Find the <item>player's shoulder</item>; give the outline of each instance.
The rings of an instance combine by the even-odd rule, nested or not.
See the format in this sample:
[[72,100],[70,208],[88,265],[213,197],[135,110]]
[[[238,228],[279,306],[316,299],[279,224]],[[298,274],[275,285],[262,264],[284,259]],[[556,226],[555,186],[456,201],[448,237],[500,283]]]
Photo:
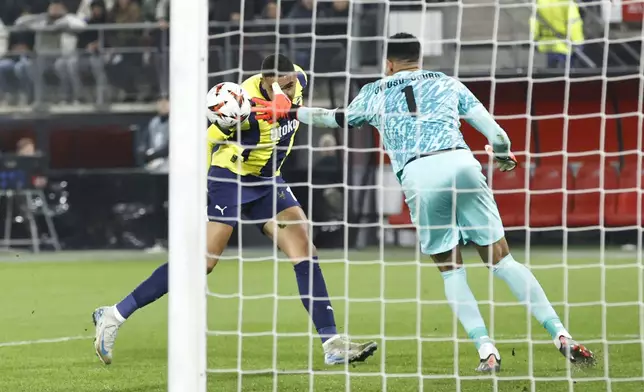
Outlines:
[[257,74],[253,75],[248,78],[244,81],[243,81],[241,85],[244,90],[249,94],[251,98],[259,98],[264,99],[260,89],[261,79],[261,74]]
[[294,70],[296,73],[297,78],[299,83],[303,90],[306,87],[308,83],[308,78],[305,71],[299,65],[295,64],[294,65]]

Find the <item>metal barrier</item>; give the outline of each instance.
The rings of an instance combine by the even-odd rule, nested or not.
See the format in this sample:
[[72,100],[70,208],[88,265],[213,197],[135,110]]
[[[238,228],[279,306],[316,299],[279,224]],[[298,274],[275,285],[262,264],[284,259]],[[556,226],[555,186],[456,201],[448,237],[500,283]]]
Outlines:
[[[169,39],[168,30],[154,22],[131,24],[93,24],[80,28],[38,27],[14,26],[6,28],[9,34],[33,34],[34,50],[30,52],[9,52],[0,59],[0,93],[5,97],[5,105],[29,107],[29,109],[46,110],[57,103],[87,104],[105,109],[114,102],[152,102],[154,98],[168,96],[168,53]],[[260,70],[263,56],[277,51],[286,52],[294,59],[299,53],[309,53],[312,45],[318,50],[344,54],[344,46],[337,40],[346,39],[346,35],[322,36],[297,30],[313,30],[322,26],[345,28],[349,24],[346,18],[317,18],[314,23],[308,19],[281,19],[278,26],[275,20],[257,20],[239,23],[233,22],[210,22],[210,71],[213,80],[238,80],[250,71]],[[95,32],[96,44],[86,48],[66,48],[62,45],[62,36],[67,37],[76,46],[77,40],[90,32]],[[52,44],[52,38],[61,40]]]

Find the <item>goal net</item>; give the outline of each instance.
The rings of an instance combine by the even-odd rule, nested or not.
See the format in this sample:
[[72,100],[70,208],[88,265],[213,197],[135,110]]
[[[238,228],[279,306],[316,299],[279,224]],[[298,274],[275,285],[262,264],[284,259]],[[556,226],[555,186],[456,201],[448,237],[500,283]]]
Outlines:
[[[319,0],[214,1],[208,13],[205,0],[195,1],[194,9],[175,7],[171,16],[171,115],[170,310],[169,383],[171,392],[212,391],[641,391],[644,384],[644,270],[642,262],[643,150],[642,2],[638,0],[583,2],[568,1],[474,0],[443,1]],[[470,285],[492,336],[502,355],[503,372],[491,377],[474,372],[479,356],[445,300],[442,278],[429,258],[421,253],[403,196],[374,128],[323,130],[301,124],[282,173],[307,216],[308,235],[316,245],[339,332],[357,341],[375,340],[380,346],[374,356],[359,364],[327,366],[316,330],[301,303],[291,260],[257,230],[257,221],[241,218],[227,249],[207,281],[202,277],[205,242],[203,196],[205,133],[191,134],[188,130],[203,129],[204,92],[220,81],[240,82],[260,71],[263,57],[280,52],[302,67],[308,78],[302,104],[327,108],[346,107],[362,86],[384,76],[383,47],[389,35],[408,31],[421,39],[423,67],[457,77],[477,96],[509,135],[520,165],[513,173],[498,173],[484,151],[485,138],[463,122],[462,131],[494,192],[514,258],[532,268],[569,332],[594,351],[599,363],[590,369],[572,366],[557,352],[549,335],[480,261],[474,248],[463,252]],[[207,33],[205,15],[211,16]]]

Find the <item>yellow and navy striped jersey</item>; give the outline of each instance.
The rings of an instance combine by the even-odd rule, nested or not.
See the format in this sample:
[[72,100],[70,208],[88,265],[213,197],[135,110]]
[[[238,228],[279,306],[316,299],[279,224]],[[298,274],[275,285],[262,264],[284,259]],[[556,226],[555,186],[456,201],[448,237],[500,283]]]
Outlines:
[[[210,165],[225,168],[239,175],[248,175],[264,177],[272,177],[280,174],[280,170],[293,145],[295,135],[299,127],[299,121],[293,117],[280,120],[279,123],[270,123],[264,120],[257,120],[252,112],[250,117],[241,124],[239,133],[236,127],[230,130],[222,129],[213,124],[208,129],[208,153]],[[261,86],[261,74],[256,74],[243,81],[242,86],[251,98],[258,98],[267,100],[268,96]],[[301,104],[303,91],[307,84],[307,78],[305,72],[295,64],[294,69],[297,73],[297,82],[293,104]]]

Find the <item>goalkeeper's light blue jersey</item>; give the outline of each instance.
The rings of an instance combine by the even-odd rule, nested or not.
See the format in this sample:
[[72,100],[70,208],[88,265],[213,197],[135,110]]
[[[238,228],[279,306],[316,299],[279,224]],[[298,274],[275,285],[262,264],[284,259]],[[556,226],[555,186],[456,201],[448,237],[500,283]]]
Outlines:
[[400,177],[401,172],[407,162],[420,154],[455,148],[469,149],[460,131],[460,117],[481,103],[461,82],[442,73],[422,70],[416,71],[403,71],[364,86],[356,98],[351,102],[346,111],[346,118],[349,126],[357,126],[368,123],[378,129],[383,141],[384,146],[391,159],[394,172]]

